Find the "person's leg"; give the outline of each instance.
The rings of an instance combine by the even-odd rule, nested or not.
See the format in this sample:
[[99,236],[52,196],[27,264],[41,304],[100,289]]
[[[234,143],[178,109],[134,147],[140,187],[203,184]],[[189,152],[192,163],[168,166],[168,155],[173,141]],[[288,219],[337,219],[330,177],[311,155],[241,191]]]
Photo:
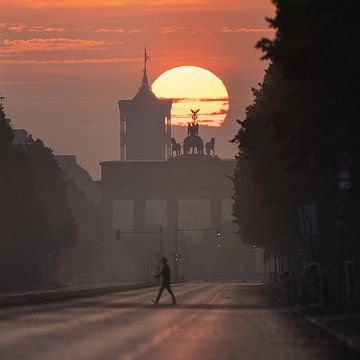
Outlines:
[[161,297],[163,291],[165,287],[163,283],[161,287],[159,290],[158,296],[157,297],[155,301],[157,303],[158,303]]
[[169,285],[168,283],[166,287],[167,289],[167,290],[169,293],[171,295],[173,304],[176,304],[176,299],[174,293],[172,291],[170,283]]

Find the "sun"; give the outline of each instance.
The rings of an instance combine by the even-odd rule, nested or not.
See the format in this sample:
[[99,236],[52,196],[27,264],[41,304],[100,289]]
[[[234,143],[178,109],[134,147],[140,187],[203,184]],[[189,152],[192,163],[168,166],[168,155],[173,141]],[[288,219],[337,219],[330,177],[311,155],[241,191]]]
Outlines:
[[211,72],[203,68],[195,66],[179,66],[171,69],[161,74],[152,84],[152,89],[156,96],[160,98],[173,98],[172,115],[172,125],[186,126],[191,120],[191,109],[195,110],[200,109],[199,113],[198,122],[203,125],[214,127],[219,127],[225,119],[229,105],[229,100],[228,93],[224,84],[221,79]]

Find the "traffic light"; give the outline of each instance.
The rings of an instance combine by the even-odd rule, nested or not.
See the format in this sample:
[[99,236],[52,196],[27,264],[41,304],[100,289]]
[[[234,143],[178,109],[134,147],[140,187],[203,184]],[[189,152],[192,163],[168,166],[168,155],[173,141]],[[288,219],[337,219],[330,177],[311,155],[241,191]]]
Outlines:
[[175,260],[177,264],[180,260],[180,254],[178,253],[175,254]]
[[221,229],[217,229],[216,235],[218,236],[216,237],[222,237],[222,234]]

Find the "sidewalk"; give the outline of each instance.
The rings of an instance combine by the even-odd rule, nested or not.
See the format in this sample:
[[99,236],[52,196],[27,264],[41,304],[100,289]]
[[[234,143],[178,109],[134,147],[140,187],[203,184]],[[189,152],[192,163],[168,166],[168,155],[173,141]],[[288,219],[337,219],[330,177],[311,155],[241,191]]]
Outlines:
[[83,285],[64,285],[63,287],[25,291],[13,291],[4,293],[0,292],[0,307],[5,307],[21,305],[27,305],[62,301],[75,298],[88,297],[115,292],[158,286],[158,282],[132,282],[110,283],[106,283]]
[[339,306],[333,305],[326,305],[319,307],[314,307],[298,308],[294,310],[295,313],[303,318],[308,322],[335,338],[339,341],[344,343],[355,351],[360,352],[360,303],[355,303],[355,304]]
[[343,343],[356,352],[360,352],[360,302],[347,305],[326,304],[322,305],[311,305],[307,306],[301,305],[296,305],[295,299],[289,300],[279,284],[272,284],[273,295],[278,303],[288,307],[296,315],[304,319],[305,321],[321,330],[330,336]]

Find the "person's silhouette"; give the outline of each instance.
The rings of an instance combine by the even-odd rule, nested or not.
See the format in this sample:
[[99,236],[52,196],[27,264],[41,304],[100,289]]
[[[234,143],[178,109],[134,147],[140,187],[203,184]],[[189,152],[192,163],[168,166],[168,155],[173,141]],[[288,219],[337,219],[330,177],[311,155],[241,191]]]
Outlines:
[[163,291],[166,288],[172,298],[172,304],[176,305],[176,299],[173,293],[171,288],[170,273],[170,268],[167,263],[167,258],[163,257],[162,259],[163,267],[162,271],[159,274],[155,275],[155,278],[162,276],[162,284],[157,297],[156,300],[153,300],[154,303],[158,304],[159,301]]

